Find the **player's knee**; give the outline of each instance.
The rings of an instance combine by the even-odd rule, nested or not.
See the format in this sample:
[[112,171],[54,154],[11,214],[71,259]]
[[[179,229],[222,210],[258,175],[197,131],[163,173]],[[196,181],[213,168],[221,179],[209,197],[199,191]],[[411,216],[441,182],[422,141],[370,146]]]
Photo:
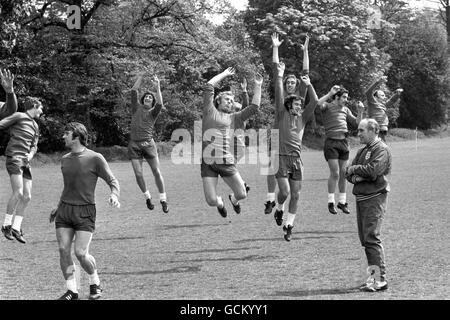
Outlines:
[[13,195],[13,198],[20,200],[23,198],[23,189],[16,189],[18,190],[14,190],[12,197]]
[[70,247],[68,248],[64,246],[60,246],[59,249],[60,257],[63,259],[70,259],[71,253],[71,249]]
[[337,180],[339,177],[339,171],[337,170],[332,169],[334,170],[330,170],[330,178],[335,179]]
[[21,201],[27,203],[31,201],[31,194],[22,194]]
[[207,194],[206,199],[206,201],[209,206],[217,206],[217,199],[216,197],[208,196]]
[[80,262],[84,260],[86,258],[87,254],[87,250],[83,249],[75,248],[74,251],[76,257]]
[[300,197],[300,192],[291,192],[291,196],[290,194],[292,200],[294,201],[298,201]]

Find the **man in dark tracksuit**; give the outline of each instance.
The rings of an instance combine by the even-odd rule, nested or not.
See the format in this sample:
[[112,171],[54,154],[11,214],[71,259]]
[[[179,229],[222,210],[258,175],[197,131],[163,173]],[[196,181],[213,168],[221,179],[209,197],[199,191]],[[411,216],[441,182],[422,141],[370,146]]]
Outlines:
[[356,197],[356,201],[358,232],[361,243],[365,250],[369,268],[368,269],[374,272],[368,280],[360,289],[364,291],[374,292],[387,289],[386,272],[384,255],[384,251],[380,238],[381,226],[387,207],[387,193],[391,190],[386,176],[391,172],[392,158],[391,153],[388,147],[378,136],[380,127],[376,120],[372,119],[363,119],[358,126],[358,134],[361,143],[367,145],[358,151],[350,166],[347,168],[346,177],[348,181],[354,184],[353,193]]

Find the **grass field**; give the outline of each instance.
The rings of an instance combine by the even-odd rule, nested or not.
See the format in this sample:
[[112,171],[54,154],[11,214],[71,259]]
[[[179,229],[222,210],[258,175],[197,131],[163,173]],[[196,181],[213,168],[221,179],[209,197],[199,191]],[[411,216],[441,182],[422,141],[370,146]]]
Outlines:
[[[417,151],[414,141],[391,143],[394,159],[388,210],[382,230],[390,289],[382,293],[363,293],[355,290],[356,285],[362,282],[365,259],[357,235],[355,212],[355,201],[349,185],[348,198],[352,214],[332,216],[328,213],[326,187],[328,170],[321,151],[304,152],[305,177],[292,242],[285,242],[281,227],[276,226],[272,215],[264,215],[263,210],[266,191],[265,177],[259,175],[256,166],[240,165],[240,172],[251,187],[249,198],[242,203],[242,213],[236,216],[227,200],[229,217],[225,219],[205,203],[198,165],[175,166],[168,159],[161,162],[171,211],[164,215],[158,202],[154,211],[148,211],[135,181],[130,164],[118,162],[109,164],[121,184],[121,209],[113,210],[106,205],[108,186],[100,180],[97,189],[97,226],[90,252],[95,256],[104,289],[104,299],[305,299],[448,299],[450,295],[448,282],[450,271],[450,196],[450,138],[418,140]],[[62,176],[58,165],[48,165],[33,169],[33,197],[23,224],[27,245],[0,238],[0,299],[54,299],[65,292],[65,282],[61,274],[54,225],[48,224],[48,213],[58,201],[62,188]],[[11,192],[8,177],[4,168],[0,173],[0,207],[3,212]],[[88,277],[82,272],[81,297],[86,298],[88,291]],[[150,170],[145,167],[152,194],[157,200],[157,193]],[[228,190],[221,180],[218,191],[227,199]]]

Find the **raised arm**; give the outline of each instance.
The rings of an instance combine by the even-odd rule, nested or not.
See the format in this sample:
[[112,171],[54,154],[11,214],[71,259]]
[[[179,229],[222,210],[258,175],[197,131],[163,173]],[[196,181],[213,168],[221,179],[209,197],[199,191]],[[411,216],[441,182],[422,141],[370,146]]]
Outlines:
[[323,96],[318,100],[317,104],[319,107],[319,108],[321,111],[325,109],[326,107],[326,101],[327,101],[335,94],[339,91],[340,87],[339,85],[334,85],[327,94]]
[[15,112],[15,113],[7,117],[2,120],[0,120],[0,130],[2,130],[8,128],[14,124],[18,121],[22,119],[22,113],[18,112]]
[[309,72],[309,54],[308,50],[309,42],[309,35],[306,35],[305,43],[302,46],[301,44],[301,48],[303,52],[303,61],[302,68],[303,72],[306,72],[303,74],[308,74]]
[[160,82],[159,78],[155,75],[153,78],[153,84],[156,90],[156,103],[154,107],[151,112],[154,119],[158,116],[163,106],[163,102],[161,90],[160,86]]
[[387,109],[388,108],[395,104],[397,102],[401,95],[403,91],[403,89],[399,88],[400,89],[396,89],[394,93],[386,103],[385,105]]
[[272,61],[274,64],[278,64],[279,62],[278,47],[282,44],[284,40],[282,40],[280,41],[277,33],[273,33],[271,37],[272,41],[272,46],[273,50]]
[[241,84],[242,94],[242,109],[246,108],[249,104],[249,98],[247,90],[247,82],[246,78],[244,78]]
[[353,127],[357,127],[362,119],[363,119],[363,117],[365,109],[364,104],[360,101],[358,101],[357,106],[358,112],[357,117],[354,116],[350,109],[347,108],[347,122],[349,122]]
[[374,82],[366,89],[365,94],[368,102],[375,102],[373,94],[375,94],[374,93],[382,83],[387,81],[387,77],[386,76],[382,76],[382,77]]
[[307,93],[309,97],[309,102],[306,106],[304,110],[302,116],[303,122],[306,126],[306,124],[311,118],[313,114],[318,102],[318,98],[313,86],[312,85],[309,76],[303,76],[302,75],[301,80],[305,85],[307,88]]
[[143,73],[139,73],[136,81],[131,89],[131,102],[132,112],[133,114],[136,110],[139,104],[138,99],[139,91],[142,84],[143,78]]
[[235,114],[235,116],[239,118],[243,121],[244,121],[248,119],[254,114],[258,111],[261,101],[261,96],[263,77],[258,72],[255,76],[253,94],[252,101],[250,106]]
[[235,69],[231,67],[229,68],[228,68],[221,73],[215,76],[207,82],[209,84],[215,87],[216,86],[224,79],[227,77],[235,74]]
[[284,109],[284,103],[283,82],[283,77],[285,69],[285,63],[281,62],[277,64],[277,72],[275,80],[275,104],[276,112],[282,112]]
[[0,119],[7,117],[11,115],[17,111],[17,98],[14,92],[13,82],[14,80],[14,75],[10,71],[5,69],[6,70],[0,70],[0,78],[1,84],[6,93],[6,101],[4,105],[0,109]]
[[227,77],[235,74],[235,69],[231,67],[225,70],[208,81],[204,88],[203,95],[203,112],[204,114],[214,109],[214,86],[217,86],[223,79]]

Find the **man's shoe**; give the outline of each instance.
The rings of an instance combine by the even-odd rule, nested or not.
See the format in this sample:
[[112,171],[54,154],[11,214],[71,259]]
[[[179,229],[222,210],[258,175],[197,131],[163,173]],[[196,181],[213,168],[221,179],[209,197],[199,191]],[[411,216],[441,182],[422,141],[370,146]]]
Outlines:
[[18,231],[12,228],[11,231],[12,234],[16,240],[24,244],[26,243],[26,241],[24,237],[23,237],[24,235],[22,230]]
[[387,290],[388,288],[388,283],[385,281],[376,281],[372,283],[367,283],[361,287],[360,288],[361,291],[370,292],[374,292]]
[[264,213],[267,214],[271,214],[272,211],[275,206],[275,201],[269,201],[265,202],[265,208]]
[[283,219],[283,211],[281,210],[276,209],[275,214],[274,212],[274,217],[277,225],[280,226],[282,225]]
[[70,290],[69,290],[59,298],[57,299],[60,300],[78,300],[78,293],[75,293]]
[[162,208],[164,213],[168,213],[169,211],[168,205],[166,201],[160,201],[160,202],[162,206]]
[[287,226],[283,226],[283,230],[285,231],[284,239],[287,241],[290,241],[291,239],[293,226],[289,225]]
[[232,202],[231,197],[231,195],[229,195],[229,199],[232,205],[234,210],[237,213],[235,214],[240,214],[241,212],[241,207],[239,203],[236,204],[236,205]]
[[348,203],[342,204],[343,203],[338,203],[337,208],[341,210],[346,214],[350,214],[350,212],[348,208]]
[[153,210],[154,209],[154,205],[151,200],[152,199],[146,199],[146,203],[147,207],[149,210]]
[[4,236],[9,240],[14,240],[14,239],[11,232],[12,226],[10,225],[6,226],[2,226],[1,230]]
[[223,205],[222,208],[217,207],[217,209],[221,216],[225,218],[227,217],[227,211],[225,207],[225,205]]
[[329,202],[328,205],[328,209],[331,214],[336,214],[338,213],[335,207],[335,204],[333,202]]
[[102,295],[103,290],[100,285],[98,285],[92,284],[91,286],[90,284],[90,289],[89,300],[95,300],[99,299]]

